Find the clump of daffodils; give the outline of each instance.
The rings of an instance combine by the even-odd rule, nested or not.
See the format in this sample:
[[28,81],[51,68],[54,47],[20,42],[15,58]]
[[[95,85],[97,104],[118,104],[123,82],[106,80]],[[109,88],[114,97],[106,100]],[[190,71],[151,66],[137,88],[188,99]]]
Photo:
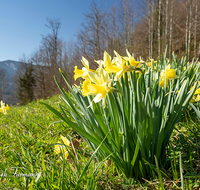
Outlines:
[[99,64],[99,68],[95,70],[90,69],[88,60],[86,60],[83,56],[82,60],[81,60],[84,66],[82,69],[78,69],[76,65],[74,71],[74,80],[81,77],[82,78],[86,80],[83,83],[81,88],[83,97],[84,96],[92,95],[96,95],[95,96],[93,100],[96,103],[102,100],[103,105],[105,108],[105,102],[107,94],[111,92],[118,92],[119,94],[119,90],[114,87],[113,83],[113,79],[115,80],[119,80],[122,76],[123,74],[127,72],[134,71],[142,73],[143,72],[141,68],[142,65],[140,61],[136,61],[134,57],[126,49],[127,53],[127,56],[125,57],[120,56],[115,50],[114,52],[116,56],[112,59],[110,55],[105,51],[103,60],[101,60],[95,61]]
[[5,107],[5,102],[4,104],[2,100],[0,103],[0,112],[4,114],[8,113],[6,112],[10,110],[9,106],[8,105],[7,103]]
[[[80,88],[76,86],[72,88],[67,79],[64,73],[60,70],[61,74],[69,88],[70,92],[70,97],[59,84],[56,79],[56,82],[63,95],[62,99],[67,107],[60,112],[46,104],[42,103],[54,113],[69,126],[73,128],[86,142],[96,154],[99,160],[104,160],[107,156],[113,161],[119,170],[123,172],[127,178],[134,178],[140,179],[154,176],[154,172],[145,164],[164,166],[168,165],[166,157],[168,144],[175,125],[180,121],[181,116],[189,106],[194,106],[193,104],[189,104],[189,101],[200,101],[200,87],[197,82],[200,81],[199,66],[197,62],[187,63],[187,58],[183,58],[179,63],[174,54],[172,61],[168,60],[164,55],[162,59],[155,61],[151,59],[144,61],[142,59],[136,60],[133,55],[127,51],[127,56],[122,56],[114,51],[114,58],[105,52],[102,60],[96,60],[99,66],[96,70],[92,70],[88,61],[83,56],[82,60],[83,68],[74,67],[74,80],[81,78],[84,80],[80,84]],[[67,158],[71,149],[68,139],[61,136],[63,142],[56,145],[55,150],[56,154],[63,152]]]
[[[149,68],[145,68],[145,65],[152,69],[152,62],[157,65],[157,62],[152,59],[148,59],[151,61],[144,62],[140,57],[140,61],[137,61],[126,49],[127,56],[123,57],[119,55],[115,50],[114,52],[116,56],[112,58],[105,50],[103,60],[99,60],[95,61],[100,65],[96,70],[89,69],[89,63],[87,59],[83,57],[81,61],[84,66],[82,69],[78,69],[75,65],[74,74],[74,80],[81,78],[85,79],[81,87],[83,97],[84,96],[95,95],[93,101],[96,103],[102,100],[103,105],[105,108],[105,102],[107,94],[111,92],[119,92],[113,84],[117,79],[119,82],[124,73],[133,71],[141,74],[141,73]],[[168,82],[179,78],[176,73],[176,69],[172,69],[169,63],[164,70],[161,70],[159,78],[159,86],[163,88],[166,83],[166,87],[168,86]]]

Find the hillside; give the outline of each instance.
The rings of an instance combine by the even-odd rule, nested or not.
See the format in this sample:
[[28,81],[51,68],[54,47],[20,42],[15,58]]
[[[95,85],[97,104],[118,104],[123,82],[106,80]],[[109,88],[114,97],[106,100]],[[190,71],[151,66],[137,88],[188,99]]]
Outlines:
[[20,64],[19,62],[12,60],[4,60],[6,61],[1,61],[0,64],[0,68],[4,70],[5,70],[6,74],[5,83],[5,94],[4,101],[9,104],[13,104],[13,105],[17,103],[17,101],[14,97],[15,85],[13,79],[13,78],[17,71]]
[[6,61],[1,61],[0,64],[0,68],[4,69],[6,71],[6,75],[7,81],[12,81],[12,78],[15,74],[16,73],[20,63],[18,61],[8,60],[4,60]]

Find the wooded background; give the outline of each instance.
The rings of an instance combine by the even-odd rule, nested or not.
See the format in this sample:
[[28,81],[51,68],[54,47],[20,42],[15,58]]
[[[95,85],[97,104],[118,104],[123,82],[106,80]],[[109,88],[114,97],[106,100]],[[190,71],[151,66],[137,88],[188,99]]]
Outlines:
[[[81,60],[82,56],[89,60],[90,66],[93,70],[96,66],[95,60],[102,59],[105,50],[112,56],[115,49],[121,55],[126,56],[126,48],[130,53],[134,53],[135,59],[140,57],[144,60],[151,58],[157,59],[161,57],[167,46],[167,56],[170,60],[173,52],[180,58],[187,54],[189,61],[200,56],[200,0],[143,0],[139,1],[127,0],[121,0],[119,4],[115,4],[112,8],[102,10],[101,5],[97,4],[93,1],[88,11],[84,16],[84,21],[81,26],[81,30],[76,35],[78,39],[74,42],[66,42],[58,36],[61,28],[61,24],[59,19],[47,19],[46,27],[49,28],[49,34],[42,37],[41,43],[37,50],[27,57],[25,55],[21,60],[21,65],[15,78],[18,95],[22,103],[36,99],[46,98],[59,93],[58,89],[53,78],[54,75],[60,84],[64,87],[64,82],[59,72],[59,67],[65,72],[71,84],[74,84],[73,75],[74,66],[77,65],[80,70],[82,66]],[[26,84],[22,81],[30,81]]]

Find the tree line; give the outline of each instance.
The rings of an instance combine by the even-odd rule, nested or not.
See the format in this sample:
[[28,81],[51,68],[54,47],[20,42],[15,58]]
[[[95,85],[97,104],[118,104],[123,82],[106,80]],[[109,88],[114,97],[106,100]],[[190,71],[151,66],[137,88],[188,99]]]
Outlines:
[[[49,28],[50,33],[42,37],[39,48],[28,58],[24,56],[21,60],[21,65],[15,80],[18,88],[18,96],[23,104],[34,99],[46,98],[59,93],[53,78],[54,75],[60,84],[67,90],[58,68],[61,68],[66,74],[71,84],[74,84],[73,75],[74,65],[78,65],[79,68],[82,68],[81,60],[82,56],[89,60],[90,65],[93,70],[97,66],[94,60],[102,59],[104,50],[112,56],[115,49],[121,55],[126,55],[126,49],[134,53],[135,59],[140,57],[144,60],[151,58],[156,59],[161,56],[167,47],[167,55],[170,60],[173,51],[179,58],[187,53],[189,61],[194,57],[197,58],[200,56],[200,0],[143,0],[139,1],[129,0],[120,0],[119,3],[108,9],[102,8],[101,4],[98,4],[93,0],[88,11],[84,16],[84,22],[82,23],[80,31],[76,35],[77,39],[76,42],[66,42],[59,37],[59,32],[61,28],[61,24],[59,19],[47,19],[46,27]],[[30,85],[24,85],[26,80],[30,81]]]

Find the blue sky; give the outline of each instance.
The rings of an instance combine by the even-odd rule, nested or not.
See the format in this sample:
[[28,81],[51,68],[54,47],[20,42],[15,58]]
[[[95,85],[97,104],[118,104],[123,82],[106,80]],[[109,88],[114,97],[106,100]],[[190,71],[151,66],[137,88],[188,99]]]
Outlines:
[[[24,54],[28,56],[38,48],[40,44],[42,34],[44,35],[48,34],[49,30],[45,26],[47,17],[52,18],[60,18],[61,24],[60,37],[66,41],[76,40],[75,33],[81,28],[81,24],[84,20],[84,13],[88,12],[92,0],[0,0],[0,61],[3,61],[9,59],[18,61]],[[112,7],[112,5],[117,4],[118,0],[94,0],[103,7]]]

